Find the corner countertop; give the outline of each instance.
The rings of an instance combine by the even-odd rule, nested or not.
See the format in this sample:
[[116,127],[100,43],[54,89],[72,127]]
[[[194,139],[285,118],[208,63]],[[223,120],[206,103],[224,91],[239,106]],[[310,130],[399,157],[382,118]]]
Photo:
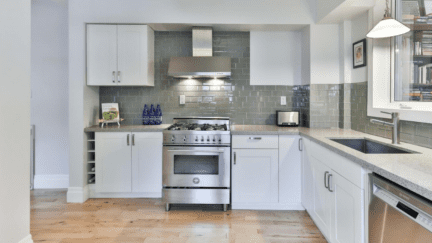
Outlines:
[[119,128],[118,126],[114,124],[109,125],[102,128],[98,125],[91,126],[84,129],[84,132],[161,132],[169,127],[172,124],[151,125],[121,125]]
[[[432,201],[432,149],[430,149],[406,143],[402,143],[398,145],[392,145],[390,139],[375,136],[347,129],[320,129],[297,127],[291,128],[279,127],[272,125],[252,126],[254,125],[234,125],[231,129],[231,134],[236,135],[300,135],[362,166],[362,167],[374,172]],[[366,138],[393,146],[418,152],[417,154],[365,154],[330,140],[329,138]]]

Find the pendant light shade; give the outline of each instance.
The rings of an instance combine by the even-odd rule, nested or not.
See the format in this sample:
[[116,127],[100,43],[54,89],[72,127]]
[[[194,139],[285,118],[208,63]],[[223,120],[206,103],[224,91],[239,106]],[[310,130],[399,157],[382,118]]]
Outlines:
[[386,2],[386,8],[384,17],[366,36],[369,38],[385,38],[392,37],[404,34],[410,31],[410,28],[409,28],[400,22],[393,18],[391,16],[388,3],[388,0]]
[[410,31],[410,28],[409,28],[403,24],[396,20],[390,17],[387,17],[380,21],[366,36],[369,38],[383,38],[392,37],[404,34]]

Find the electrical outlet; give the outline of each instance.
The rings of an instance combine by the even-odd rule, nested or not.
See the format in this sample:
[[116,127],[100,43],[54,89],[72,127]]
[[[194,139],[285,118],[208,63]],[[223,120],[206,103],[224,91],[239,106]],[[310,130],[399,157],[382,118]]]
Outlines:
[[281,105],[286,105],[287,104],[286,101],[286,96],[281,96]]
[[180,105],[184,105],[185,103],[185,95],[180,95]]

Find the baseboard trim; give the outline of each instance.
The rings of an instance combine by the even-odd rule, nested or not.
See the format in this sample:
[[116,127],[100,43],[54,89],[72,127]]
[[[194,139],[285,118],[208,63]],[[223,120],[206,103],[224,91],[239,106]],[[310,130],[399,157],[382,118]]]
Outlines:
[[56,175],[35,175],[34,184],[34,188],[37,189],[51,189],[64,188],[68,188],[69,186],[69,175],[65,174],[58,174]]
[[288,204],[276,203],[232,203],[231,208],[235,210],[297,210],[295,211],[301,210],[301,211],[305,210],[301,203],[292,203]]
[[84,203],[89,197],[89,189],[87,184],[86,186],[82,187],[70,187],[68,188],[67,197],[67,202],[70,203]]
[[32,237],[30,233],[29,235],[17,243],[33,243]]

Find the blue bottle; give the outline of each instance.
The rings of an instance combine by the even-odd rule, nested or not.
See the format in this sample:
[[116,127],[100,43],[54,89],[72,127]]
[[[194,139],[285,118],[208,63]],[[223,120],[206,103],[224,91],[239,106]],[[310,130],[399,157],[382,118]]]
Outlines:
[[162,123],[162,111],[159,104],[158,103],[156,110],[156,119],[157,117],[156,122],[157,120],[156,125],[161,125]]
[[155,117],[155,109],[153,104],[152,103],[150,108],[149,115],[149,125],[155,125],[156,120]]
[[145,104],[142,115],[142,124],[144,125],[148,125],[149,123],[149,109],[147,105]]

